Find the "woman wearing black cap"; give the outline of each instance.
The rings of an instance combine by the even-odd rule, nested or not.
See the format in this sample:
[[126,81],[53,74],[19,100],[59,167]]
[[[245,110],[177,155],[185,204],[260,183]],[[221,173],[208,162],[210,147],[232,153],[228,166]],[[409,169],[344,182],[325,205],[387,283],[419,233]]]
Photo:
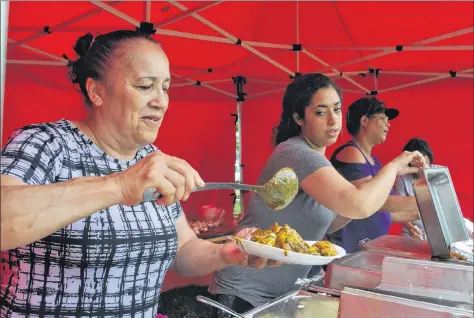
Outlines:
[[[382,167],[380,161],[371,154],[373,147],[385,141],[390,127],[390,121],[399,115],[399,110],[391,108],[386,108],[383,102],[371,97],[365,97],[354,102],[349,108],[346,115],[346,127],[353,139],[339,147],[331,157],[331,162],[338,171],[342,175],[349,181],[356,185],[366,182],[374,177]],[[419,219],[415,197],[394,196],[393,190],[386,202],[378,212],[365,219],[353,220],[338,232],[328,235],[331,240],[343,245],[347,252],[356,252],[359,248],[359,241],[366,239],[373,239],[387,234],[392,222],[407,222]]]

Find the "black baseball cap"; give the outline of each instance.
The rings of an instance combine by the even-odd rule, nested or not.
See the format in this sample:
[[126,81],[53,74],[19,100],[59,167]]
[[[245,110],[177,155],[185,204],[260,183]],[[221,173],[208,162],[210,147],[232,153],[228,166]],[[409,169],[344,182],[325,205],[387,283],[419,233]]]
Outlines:
[[387,108],[384,102],[380,101],[375,98],[367,97],[359,99],[350,105],[347,112],[347,119],[359,121],[362,116],[367,115],[369,116],[375,114],[379,113],[383,113],[387,116],[389,120],[396,118],[399,114],[399,110],[392,108]]
[[387,108],[384,102],[379,100],[374,97],[365,97],[357,100],[350,105],[346,114],[346,125],[349,132],[354,135],[358,132],[360,125],[360,119],[364,116],[369,116],[380,113],[384,113],[390,121],[395,118],[399,115],[399,110],[392,108]]

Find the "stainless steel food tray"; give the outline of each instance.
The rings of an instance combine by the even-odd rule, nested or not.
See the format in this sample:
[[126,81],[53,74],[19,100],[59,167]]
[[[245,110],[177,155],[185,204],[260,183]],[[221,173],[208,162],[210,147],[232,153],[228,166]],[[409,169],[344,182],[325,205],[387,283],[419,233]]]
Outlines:
[[423,177],[414,182],[414,191],[420,213],[424,226],[433,257],[437,257],[450,258],[450,245],[456,242],[465,241],[469,239],[468,233],[449,171],[447,167],[434,167],[423,170]]

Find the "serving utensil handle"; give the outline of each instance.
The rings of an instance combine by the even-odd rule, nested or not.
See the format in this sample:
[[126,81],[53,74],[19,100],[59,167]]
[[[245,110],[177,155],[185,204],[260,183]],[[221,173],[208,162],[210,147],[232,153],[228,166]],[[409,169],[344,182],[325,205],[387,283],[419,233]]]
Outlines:
[[[259,186],[250,185],[235,183],[225,183],[209,182],[211,183],[206,183],[204,187],[198,188],[200,187],[196,187],[191,191],[194,192],[221,189],[229,189],[240,190],[253,191],[258,192]],[[143,197],[143,201],[155,201],[161,198],[162,194],[158,193],[156,188],[149,188],[144,191]]]

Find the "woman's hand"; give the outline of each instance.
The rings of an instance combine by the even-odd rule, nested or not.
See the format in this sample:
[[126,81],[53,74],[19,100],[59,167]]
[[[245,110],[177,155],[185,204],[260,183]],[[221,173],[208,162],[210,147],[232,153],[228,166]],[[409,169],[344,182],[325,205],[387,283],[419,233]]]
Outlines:
[[417,173],[424,169],[428,167],[428,166],[422,154],[418,151],[411,152],[405,151],[397,157],[390,162],[395,164],[397,169],[397,175],[403,175],[413,173]]
[[184,160],[164,154],[159,150],[143,159],[131,167],[123,171],[109,176],[115,180],[122,197],[121,203],[130,206],[135,205],[143,201],[143,195],[146,189],[155,187],[162,197],[155,202],[161,205],[169,205],[178,201],[187,200],[191,192],[195,186],[201,187],[204,186],[204,182],[196,171]]
[[420,229],[415,225],[414,226],[411,222],[407,222],[402,225],[408,230],[410,236],[415,239],[422,240],[422,233]]
[[[267,259],[247,254],[241,251],[237,245],[233,242],[228,242],[224,244],[221,250],[221,256],[223,260],[226,264],[230,266],[234,265],[254,268],[261,269],[265,267],[269,267],[278,266],[282,264],[281,262]],[[249,239],[256,228],[245,228],[236,233],[235,236],[245,239]]]

